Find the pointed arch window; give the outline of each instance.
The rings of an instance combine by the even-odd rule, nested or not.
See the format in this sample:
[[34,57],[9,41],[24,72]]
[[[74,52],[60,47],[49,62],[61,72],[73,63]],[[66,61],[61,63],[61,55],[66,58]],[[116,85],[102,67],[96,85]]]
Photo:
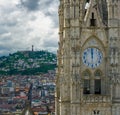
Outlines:
[[96,70],[95,72],[95,76],[96,78],[100,78],[102,76],[102,72],[100,70]]
[[90,73],[87,69],[83,74],[85,79],[85,77],[90,77]]

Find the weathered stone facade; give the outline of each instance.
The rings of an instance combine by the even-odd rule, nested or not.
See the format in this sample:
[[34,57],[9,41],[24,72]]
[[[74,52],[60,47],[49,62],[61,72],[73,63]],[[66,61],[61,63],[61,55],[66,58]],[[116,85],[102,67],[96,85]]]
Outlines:
[[[55,96],[56,100],[56,115],[120,115],[120,0],[64,0],[60,0],[59,13],[59,33],[60,41],[59,39],[58,62],[58,67],[56,75],[57,76],[56,81],[56,92]],[[87,5],[87,7],[84,6]]]

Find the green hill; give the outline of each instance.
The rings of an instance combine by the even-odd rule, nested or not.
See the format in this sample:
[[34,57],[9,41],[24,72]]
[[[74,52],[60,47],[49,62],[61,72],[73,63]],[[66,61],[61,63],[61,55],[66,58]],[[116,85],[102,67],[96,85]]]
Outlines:
[[56,55],[52,53],[45,51],[41,50],[43,51],[19,51],[15,53],[11,54],[10,55],[5,57],[6,56],[0,57],[0,75],[14,75],[18,74],[25,75],[34,75],[42,73],[46,73],[49,70],[54,70],[56,67],[56,61],[57,63]]

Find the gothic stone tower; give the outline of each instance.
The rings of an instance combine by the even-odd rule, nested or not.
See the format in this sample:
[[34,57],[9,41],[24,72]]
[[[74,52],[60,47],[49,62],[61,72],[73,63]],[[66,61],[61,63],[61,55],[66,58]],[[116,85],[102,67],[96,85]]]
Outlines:
[[56,115],[120,115],[120,44],[120,4],[120,0],[64,0],[60,0],[59,13],[59,34],[60,38],[58,54],[58,67],[56,77],[57,75],[56,82],[56,92],[55,96],[56,100]]

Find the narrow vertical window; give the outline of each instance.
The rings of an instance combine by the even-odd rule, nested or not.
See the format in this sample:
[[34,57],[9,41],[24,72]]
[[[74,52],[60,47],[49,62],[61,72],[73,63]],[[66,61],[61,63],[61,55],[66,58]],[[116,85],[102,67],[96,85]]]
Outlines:
[[91,75],[89,71],[87,70],[83,73],[84,79],[84,84],[83,93],[86,94],[90,94],[90,75]]
[[94,13],[92,13],[90,21],[90,26],[96,26],[96,19],[94,17]]
[[85,78],[84,83],[84,94],[90,94],[90,80],[86,80]]
[[94,88],[95,95],[96,94],[101,94],[101,78],[102,74],[100,70],[97,70],[95,73]]
[[95,94],[101,94],[101,80],[99,79],[95,79],[95,87],[94,91],[95,89]]

